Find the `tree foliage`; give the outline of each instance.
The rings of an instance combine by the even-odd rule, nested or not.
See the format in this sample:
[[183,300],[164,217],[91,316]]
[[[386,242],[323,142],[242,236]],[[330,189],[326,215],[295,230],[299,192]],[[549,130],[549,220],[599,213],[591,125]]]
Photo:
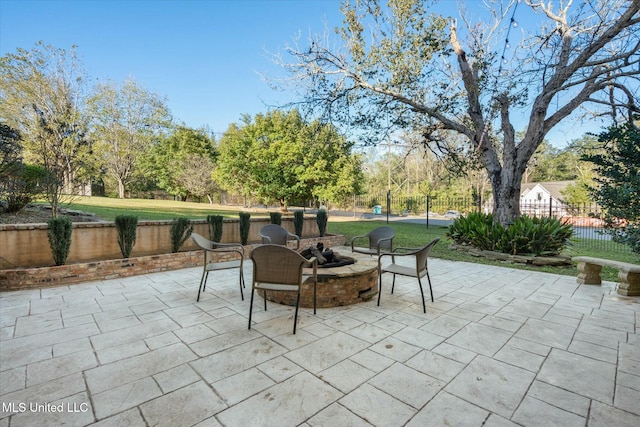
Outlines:
[[160,139],[153,145],[145,162],[145,169],[155,180],[158,186],[173,195],[185,199],[191,195],[199,197],[208,197],[211,202],[211,194],[218,188],[212,177],[215,166],[216,153],[213,140],[207,134],[205,130],[197,130],[179,126],[168,135]]
[[98,84],[93,95],[89,101],[89,111],[92,117],[92,129],[91,134],[94,141],[93,149],[108,177],[116,182],[118,197],[124,198],[127,187],[143,174],[141,164],[155,138],[162,134],[171,121],[170,113],[163,98],[146,90],[133,80],[127,80],[121,84],[110,82]]
[[584,155],[584,159],[593,163],[597,174],[596,181],[598,185],[590,188],[591,192],[595,199],[605,210],[606,231],[613,236],[614,240],[629,245],[635,253],[640,253],[640,129],[630,122],[618,126],[614,126],[599,135],[598,141],[602,143],[605,149],[602,153]]
[[284,210],[290,202],[308,200],[313,197],[331,200],[359,191],[362,179],[359,157],[351,154],[352,145],[331,126],[315,122],[309,124],[305,123],[297,111],[286,112],[274,111],[269,113],[256,115],[254,119],[245,116],[243,126],[232,125],[222,137],[219,144],[218,168],[216,174],[219,184],[225,188],[265,202],[278,200]]
[[84,73],[77,57],[74,46],[68,51],[38,42],[32,50],[18,48],[16,53],[8,54],[0,59],[0,116],[6,124],[19,132],[22,137],[25,160],[43,167],[47,170],[47,179],[45,185],[47,198],[51,205],[53,218],[57,216],[59,204],[65,200],[65,196],[74,193],[74,184],[86,180],[85,169],[90,161],[91,147],[86,136],[87,118],[84,114],[85,88]]
[[[530,35],[524,34],[519,47],[506,53],[506,46],[520,1],[493,1],[487,13],[462,13],[460,22],[428,13],[430,3],[422,0],[391,0],[384,5],[378,0],[354,0],[343,4],[344,24],[338,31],[343,43],[335,44],[325,35],[313,36],[307,47],[288,47],[292,61],[279,60],[306,95],[301,105],[351,128],[358,128],[371,144],[382,140],[381,134],[395,128],[420,134],[424,145],[433,151],[481,162],[491,182],[496,219],[505,225],[519,215],[520,183],[530,159],[548,132],[583,105],[608,106],[611,116],[637,111],[637,79],[640,74],[638,48],[640,2],[621,0],[589,0],[556,4],[527,0],[520,6],[544,22]],[[523,119],[526,130],[521,138],[516,138],[515,118]],[[450,135],[462,136],[460,141]]]

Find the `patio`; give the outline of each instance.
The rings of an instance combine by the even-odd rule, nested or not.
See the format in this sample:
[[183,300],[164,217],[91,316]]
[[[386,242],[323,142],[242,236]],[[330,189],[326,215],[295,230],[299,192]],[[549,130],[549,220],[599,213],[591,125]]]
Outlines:
[[[575,277],[432,259],[429,265],[435,299],[423,314],[416,280],[398,276],[394,295],[390,295],[391,274],[385,276],[380,308],[374,300],[349,306],[319,309],[315,317],[309,308],[300,309],[297,335],[291,335],[293,308],[270,303],[264,313],[260,297],[255,302],[253,327],[247,331],[249,297],[240,300],[236,270],[213,272],[199,303],[195,301],[202,267],[83,284],[0,294],[0,427],[73,425],[120,426],[385,426],[640,426],[640,298],[618,296],[611,282],[601,286],[577,285]],[[251,262],[245,263],[245,275],[250,279]]]

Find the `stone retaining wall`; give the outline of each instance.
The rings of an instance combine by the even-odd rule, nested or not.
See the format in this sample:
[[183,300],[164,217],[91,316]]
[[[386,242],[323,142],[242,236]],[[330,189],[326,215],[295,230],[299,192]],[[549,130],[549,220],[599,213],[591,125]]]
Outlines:
[[[171,253],[138,257],[71,264],[60,266],[0,270],[0,291],[35,289],[85,282],[122,278],[156,272],[173,270],[192,267],[202,266],[204,257],[201,251],[184,251],[186,252]],[[326,247],[340,246],[344,244],[344,236],[340,235],[327,235],[329,236],[301,239],[300,249],[317,245],[321,240]],[[233,255],[227,254],[215,254],[219,261],[231,260]],[[245,257],[249,257],[252,250],[257,244],[243,246],[245,250]]]
[[[0,224],[0,269],[7,269],[50,266],[54,263],[48,240],[48,226],[45,222],[37,224]],[[76,263],[118,259],[122,256],[117,240],[117,231],[114,222],[87,222],[73,224],[72,240],[67,263]],[[165,254],[171,252],[170,228],[172,221],[139,221],[136,231],[136,242],[130,256],[137,257]],[[223,223],[222,243],[231,243],[240,242],[239,219],[225,219]],[[260,242],[259,230],[265,225],[270,223],[270,218],[251,218],[248,243]],[[302,236],[313,236],[318,234],[316,218],[313,214],[305,217]],[[194,232],[209,237],[207,220],[193,220]],[[282,217],[282,227],[294,233],[293,218]],[[198,249],[189,238],[181,249],[186,251]]]

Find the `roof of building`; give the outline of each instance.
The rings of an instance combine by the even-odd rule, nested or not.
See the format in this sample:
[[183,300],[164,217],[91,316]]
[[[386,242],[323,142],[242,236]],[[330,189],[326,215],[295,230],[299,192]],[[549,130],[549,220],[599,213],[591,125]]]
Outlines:
[[521,186],[521,196],[526,194],[534,188],[534,187],[539,186],[545,189],[554,199],[563,201],[564,197],[561,192],[569,185],[574,183],[574,181],[569,181],[540,182],[524,183]]

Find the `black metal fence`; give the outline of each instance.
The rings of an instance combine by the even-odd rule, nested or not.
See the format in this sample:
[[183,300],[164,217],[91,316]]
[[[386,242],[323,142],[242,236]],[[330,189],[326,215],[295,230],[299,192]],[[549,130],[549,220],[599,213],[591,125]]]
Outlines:
[[[352,206],[342,208],[359,214],[368,213],[374,215],[380,215],[380,218],[404,216],[417,216],[425,219],[425,224],[446,224],[460,215],[464,215],[471,212],[480,212],[489,213],[493,210],[491,202],[471,199],[449,199],[435,198],[427,196],[417,197],[396,196],[388,194],[354,196]],[[522,214],[538,217],[554,217],[570,223],[574,226],[574,236],[572,240],[573,247],[618,252],[631,252],[629,247],[611,240],[611,236],[603,232],[602,210],[596,203],[571,205],[553,201],[545,203],[541,202],[522,202],[520,208]]]

